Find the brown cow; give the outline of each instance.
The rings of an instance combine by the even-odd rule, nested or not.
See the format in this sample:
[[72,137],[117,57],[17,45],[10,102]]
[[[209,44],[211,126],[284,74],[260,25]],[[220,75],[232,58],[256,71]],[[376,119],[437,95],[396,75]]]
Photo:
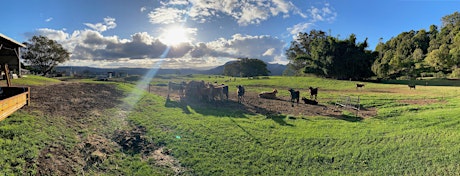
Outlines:
[[277,98],[276,95],[278,93],[277,89],[275,89],[271,92],[263,92],[259,94],[259,97],[262,98],[271,99],[275,99]]

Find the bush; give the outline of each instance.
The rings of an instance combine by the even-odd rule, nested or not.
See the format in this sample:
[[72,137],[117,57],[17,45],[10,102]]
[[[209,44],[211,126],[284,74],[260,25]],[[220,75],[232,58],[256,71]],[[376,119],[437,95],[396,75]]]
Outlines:
[[460,78],[460,68],[456,68],[454,69],[453,70],[451,74],[450,73],[448,77],[451,78]]
[[408,76],[401,76],[396,78],[398,80],[410,80],[410,77]]
[[441,71],[438,72],[433,75],[437,78],[446,78],[446,75]]

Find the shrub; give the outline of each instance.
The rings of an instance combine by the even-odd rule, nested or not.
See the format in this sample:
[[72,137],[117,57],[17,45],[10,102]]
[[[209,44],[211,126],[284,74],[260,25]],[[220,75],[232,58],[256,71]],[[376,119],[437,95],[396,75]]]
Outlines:
[[456,68],[454,69],[453,70],[451,74],[450,73],[448,77],[451,78],[460,78],[460,68]]

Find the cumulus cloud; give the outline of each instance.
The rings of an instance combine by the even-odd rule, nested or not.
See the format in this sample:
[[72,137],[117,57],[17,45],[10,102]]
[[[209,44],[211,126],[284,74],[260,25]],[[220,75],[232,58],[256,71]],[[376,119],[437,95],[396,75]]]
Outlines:
[[280,39],[265,35],[257,36],[244,35],[240,34],[236,34],[232,36],[232,38],[227,40],[222,38],[218,40],[208,43],[207,46],[209,48],[214,52],[226,53],[230,56],[235,58],[242,57],[255,58],[260,59],[266,62],[270,62],[274,60],[274,55],[281,55],[283,46],[284,46],[285,42],[281,41]]
[[98,23],[94,24],[88,23],[84,23],[84,24],[92,29],[97,31],[102,32],[106,31],[106,30],[115,28],[118,25],[115,22],[115,18],[107,17],[105,18],[104,19],[104,23]]
[[212,42],[194,44],[188,43],[183,43],[169,48],[168,52],[165,56],[164,54],[168,47],[159,40],[159,39],[145,32],[134,33],[129,39],[121,39],[116,36],[105,36],[98,31],[89,29],[76,31],[70,34],[62,30],[44,29],[38,29],[34,34],[40,34],[59,41],[66,49],[72,53],[70,63],[89,63],[98,64],[105,63],[105,67],[113,66],[122,63],[128,63],[132,66],[143,67],[147,67],[152,66],[138,63],[152,63],[161,60],[164,68],[176,68],[206,66],[215,66],[223,64],[230,60],[242,57],[257,58],[267,62],[272,62],[282,55],[282,48],[285,43],[279,39],[265,35],[255,36],[236,34],[229,39],[221,38]]
[[37,29],[34,33],[25,33],[26,37],[31,38],[35,35],[40,35],[48,37],[50,39],[55,40],[59,42],[66,40],[69,36],[66,32],[62,30],[58,30],[46,28],[39,28],[41,29]]
[[183,15],[186,14],[186,11],[184,10],[173,8],[158,8],[160,9],[155,9],[155,11],[150,12],[148,15],[151,23],[171,24],[172,23],[183,22],[184,20]]
[[299,23],[294,25],[294,26],[287,28],[287,31],[291,34],[293,38],[296,38],[297,34],[301,32],[306,32],[306,30],[312,26],[313,26],[318,22],[334,22],[337,16],[337,12],[335,12],[335,9],[331,7],[329,3],[327,3],[322,6],[324,7],[313,7],[313,6],[308,9],[308,11],[310,14],[310,18],[307,18],[309,22]]
[[[46,28],[38,29],[32,33],[25,34],[30,38],[35,35],[42,35],[59,42],[71,53],[71,59],[67,64],[106,67],[128,66],[133,67],[150,67],[154,63],[161,61],[164,68],[179,68],[208,67],[221,65],[230,60],[243,57],[254,58],[260,59],[267,62],[273,62],[282,57],[285,42],[277,38],[266,35],[255,36],[239,34],[235,34],[229,38],[220,38],[210,42],[192,43],[193,40],[169,47],[160,40],[160,36],[155,36],[146,32],[138,32],[133,34],[127,38],[121,38],[117,36],[104,35],[103,32],[116,27],[115,18],[106,17],[103,23],[90,24],[85,23],[88,29],[77,30],[68,32],[64,29],[59,30]],[[197,28],[184,28],[189,35],[194,36],[197,32]],[[183,1],[178,0],[173,3],[179,4],[183,3]],[[225,6],[232,6],[232,3],[226,3]],[[283,8],[278,10],[282,12]]]
[[160,23],[165,24],[182,22],[185,14],[191,19],[200,22],[207,22],[209,17],[220,17],[220,15],[225,15],[233,18],[241,25],[258,24],[266,20],[271,17],[276,16],[281,14],[284,17],[288,17],[292,10],[294,14],[304,15],[295,5],[290,2],[283,0],[220,0],[216,1],[202,0],[196,0],[192,1],[184,0],[171,0],[167,1],[162,1],[161,6],[156,8],[151,12],[149,14],[150,21],[153,23]]

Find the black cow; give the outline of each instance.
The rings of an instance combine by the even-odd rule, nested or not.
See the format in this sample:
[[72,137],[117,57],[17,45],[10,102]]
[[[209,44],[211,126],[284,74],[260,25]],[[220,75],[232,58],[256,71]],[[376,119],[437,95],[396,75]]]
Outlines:
[[292,89],[287,90],[290,92],[291,96],[291,102],[295,102],[295,100],[298,104],[299,102],[300,97],[300,93],[299,91],[295,91],[295,90],[291,88]]
[[416,89],[416,85],[414,84],[410,84],[407,86],[411,89]]
[[310,99],[313,99],[313,95],[315,98],[315,100],[317,100],[318,88],[317,86],[317,88],[309,87],[310,93]]
[[229,89],[227,85],[223,84],[222,83],[223,88],[222,86],[222,91],[225,96],[226,96],[226,100],[228,100],[229,94]]
[[245,91],[244,87],[241,85],[236,86],[237,88],[238,102],[238,103],[242,103],[244,97]]

